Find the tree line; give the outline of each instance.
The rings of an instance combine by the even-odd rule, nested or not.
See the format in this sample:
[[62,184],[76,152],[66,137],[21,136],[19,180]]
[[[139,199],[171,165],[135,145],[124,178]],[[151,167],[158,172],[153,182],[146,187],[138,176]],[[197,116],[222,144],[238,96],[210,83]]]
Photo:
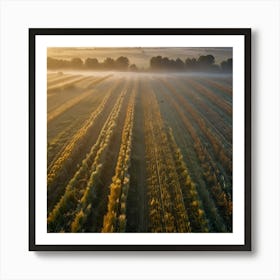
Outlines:
[[152,57],[150,61],[150,66],[151,70],[160,71],[181,71],[204,72],[232,72],[232,58],[222,61],[220,65],[215,64],[215,57],[212,55],[201,55],[198,59],[192,58],[188,58],[184,61],[178,58],[176,60],[165,57],[160,56]]
[[87,70],[85,69],[104,70],[122,70],[124,71],[130,69],[132,70],[137,67],[134,64],[130,65],[129,60],[127,57],[121,56],[114,60],[113,58],[107,57],[103,62],[99,62],[97,58],[86,58],[84,62],[81,58],[73,58],[70,60],[57,59],[49,57],[47,59],[47,65],[48,69],[80,69]]
[[[232,58],[228,58],[227,60],[223,61],[219,64],[215,64],[215,57],[212,55],[201,55],[198,59],[194,58],[187,58],[184,62],[181,58],[173,59],[166,57],[159,56],[155,56],[150,59],[150,64],[148,69],[144,70],[142,69],[141,71],[154,71],[158,72],[162,71],[187,72],[232,72]],[[47,65],[48,69],[56,70],[57,69],[65,69],[88,70],[103,70],[132,71],[140,71],[139,69],[135,64],[131,64],[128,58],[124,56],[121,56],[115,59],[108,57],[102,62],[99,62],[97,58],[86,58],[84,61],[80,58],[72,58],[71,60],[57,59],[49,57],[47,59]]]

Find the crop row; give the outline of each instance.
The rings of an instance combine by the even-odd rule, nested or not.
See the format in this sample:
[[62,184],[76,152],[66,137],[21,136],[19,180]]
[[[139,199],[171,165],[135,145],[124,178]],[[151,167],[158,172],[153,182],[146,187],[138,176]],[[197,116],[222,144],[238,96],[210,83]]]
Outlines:
[[112,182],[110,186],[110,193],[108,199],[107,213],[104,217],[102,232],[125,232],[126,226],[126,216],[127,198],[130,182],[130,175],[128,171],[130,166],[130,161],[132,145],[132,135],[134,119],[135,95],[135,91],[131,96],[129,102],[125,120],[124,127],[122,133],[122,140],[114,176],[112,179]]
[[60,156],[49,166],[48,170],[47,183],[48,187],[50,186],[57,177],[60,171],[62,170],[65,163],[75,152],[75,150],[79,146],[81,141],[82,141],[84,136],[88,133],[88,131],[95,123],[102,112],[107,103],[109,98],[111,95],[112,91],[105,96],[100,104],[95,111],[91,113],[90,117],[88,119],[80,129],[75,134],[69,143],[64,147],[63,151],[60,152]]
[[[122,86],[122,81],[115,80],[114,82],[105,82],[96,86],[93,94],[57,118],[52,122],[48,123],[48,171],[54,162],[55,162],[76,133],[79,129],[85,125],[92,114],[98,107],[106,95],[110,92],[114,93]],[[85,142],[93,143],[97,138],[98,132],[102,127],[102,122],[105,121],[116,98],[115,94],[112,94],[104,109],[103,112],[97,122],[95,128],[91,128]],[[65,90],[60,94],[59,103],[62,103],[80,93]],[[83,155],[81,152],[90,148],[87,143],[87,148],[81,146],[80,156],[77,157],[78,161],[82,160]],[[75,166],[67,170],[72,174],[75,170]],[[93,136],[89,135],[93,132]],[[49,101],[48,106],[49,108]]]
[[232,86],[230,86],[224,85],[218,82],[211,79],[206,79],[207,83],[214,87],[215,88],[216,88],[222,92],[224,92],[230,96],[232,96]]
[[[176,111],[179,115],[186,128],[190,134],[193,140],[195,150],[201,166],[203,171],[203,175],[209,191],[211,195],[215,202],[215,204],[226,225],[228,230],[231,230],[232,218],[232,207],[231,194],[230,190],[226,192],[225,180],[224,176],[223,176],[213,160],[212,159],[206,147],[202,143],[200,139],[197,134],[196,130],[193,126],[189,119],[185,116],[184,112],[178,104],[178,103],[170,98],[169,100]],[[218,222],[219,218],[214,216],[218,214],[214,212],[208,213],[212,215],[211,219]],[[219,228],[223,231],[223,225],[218,225]],[[210,202],[205,203],[211,203]]]
[[186,165],[183,159],[182,153],[176,142],[174,137],[172,128],[169,128],[168,133],[168,137],[173,156],[176,168],[177,173],[179,178],[185,205],[189,217],[191,228],[193,232],[208,232],[209,230],[208,222],[205,215],[202,205],[201,205],[199,196],[197,192],[196,186],[190,175]]
[[73,177],[67,185],[63,196],[48,216],[48,231],[67,231],[76,232],[83,231],[83,226],[87,219],[92,207],[91,203],[95,194],[95,186],[100,183],[99,179],[101,174],[105,158],[108,151],[108,145],[116,128],[116,124],[122,105],[122,104],[127,92],[125,89],[119,96],[99,135],[96,143],[92,146],[90,151],[85,158]]
[[153,232],[187,232],[191,231],[190,224],[184,203],[178,176],[170,147],[169,146],[167,135],[165,131],[158,104],[154,94],[151,90],[146,98],[144,100],[144,119],[145,141],[146,151],[147,173],[147,185],[149,201],[149,230]]
[[56,72],[47,72],[47,75],[48,79],[52,79],[61,76]]
[[231,159],[225,152],[225,148],[217,138],[218,137],[214,136],[212,132],[206,124],[202,117],[200,115],[183,97],[183,96],[178,94],[176,90],[171,86],[168,83],[164,82],[165,87],[166,87],[172,92],[174,97],[178,99],[180,103],[180,105],[184,107],[185,111],[187,111],[191,116],[210,143],[213,151],[216,158],[226,170],[230,173],[232,172],[232,163]]
[[48,94],[48,114],[50,114],[61,107],[63,108],[65,103],[70,101],[72,99],[83,94],[88,90],[91,89],[86,86],[90,83],[95,85],[99,78],[92,76],[87,77],[89,78],[84,79],[81,81],[73,84],[73,86],[68,88],[62,89],[59,91],[53,91],[52,93]]
[[77,127],[79,128],[84,126],[83,122],[87,122],[89,120],[85,120],[77,116],[75,120],[74,120],[62,130],[58,133],[52,138],[48,141],[47,146],[47,150],[48,156],[47,154],[48,162],[48,166],[51,166],[53,161],[54,162],[60,155],[60,154],[67,145],[70,138],[70,142],[72,133],[74,136]]
[[[184,84],[178,83],[177,89],[182,88],[184,92],[183,95],[187,97],[187,99],[197,110],[204,118],[204,119],[211,127],[214,133],[221,138],[221,141],[231,148],[232,138],[232,118],[226,115],[224,111],[219,108],[216,103],[211,102],[201,94],[199,90],[195,86],[191,88],[190,84]],[[183,94],[179,90],[178,93]],[[181,84],[181,87],[178,86]]]
[[83,80],[88,79],[88,77],[86,76],[79,76],[75,78],[74,79],[75,75],[73,78],[73,79],[68,80],[56,83],[54,85],[50,86],[47,88],[48,94],[50,94],[55,91],[58,90],[65,90],[65,89],[73,86],[77,83]]
[[[67,101],[63,104],[57,108],[50,112],[48,112],[48,114],[47,121],[49,122],[61,114],[75,105],[85,98],[93,94],[92,90],[88,90]],[[95,81],[95,84],[102,82],[103,80],[107,78],[107,76],[105,76]]]
[[73,75],[65,74],[61,76],[49,77],[48,75],[47,87],[50,88],[55,85],[58,84],[60,84],[68,82],[72,80],[76,80],[78,77],[82,77],[78,75]]
[[[191,91],[189,88],[189,84],[187,90],[184,84],[184,87],[180,87],[180,83],[177,83],[175,88],[171,83],[163,80],[162,83],[173,93],[185,104],[187,102],[190,108],[190,105],[197,113],[199,115],[203,118],[205,122],[211,129],[215,135],[224,146],[227,153],[231,155],[232,143],[232,124],[227,121],[224,113],[215,105],[206,101],[208,100],[200,94],[195,87]],[[183,90],[183,95],[181,91],[181,90]]]
[[189,84],[197,89],[205,98],[209,99],[212,103],[216,105],[222,110],[230,117],[232,116],[232,106],[222,98],[217,96],[214,92],[209,89],[193,79],[189,79],[187,80]]

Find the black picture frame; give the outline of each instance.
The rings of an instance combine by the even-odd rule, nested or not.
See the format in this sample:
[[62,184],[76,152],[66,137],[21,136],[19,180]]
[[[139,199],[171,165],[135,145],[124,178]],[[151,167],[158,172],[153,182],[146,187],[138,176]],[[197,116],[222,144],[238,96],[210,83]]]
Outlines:
[[[187,29],[137,29],[99,29],[45,28],[30,28],[29,31],[29,250],[32,251],[251,251],[251,155],[251,28],[227,28],[207,29],[203,28]],[[35,92],[36,86],[35,82],[36,78],[35,51],[36,53],[36,37],[41,35],[53,35],[57,36],[72,35],[150,35],[154,36],[161,35],[177,35],[182,36],[195,35],[237,35],[244,36],[244,51],[245,57],[244,61],[245,111],[245,134],[244,144],[245,152],[244,157],[245,175],[244,182],[245,186],[244,193],[244,219],[245,223],[244,228],[244,244],[240,245],[235,245],[231,244],[225,245],[205,245],[199,244],[185,245],[187,244],[173,245],[168,244],[160,245],[142,245],[138,244],[128,245],[91,245],[72,245],[74,244],[65,245],[60,244],[48,245],[36,244],[36,236],[35,219],[36,215],[35,208],[35,182],[36,166],[41,163],[35,162],[35,150],[36,144],[35,133],[36,115],[35,100],[36,96]]]

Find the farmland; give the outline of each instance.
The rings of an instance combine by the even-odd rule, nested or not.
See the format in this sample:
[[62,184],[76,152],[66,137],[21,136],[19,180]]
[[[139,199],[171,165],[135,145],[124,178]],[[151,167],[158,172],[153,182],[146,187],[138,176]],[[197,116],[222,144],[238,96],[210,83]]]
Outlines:
[[217,74],[155,73],[99,72],[82,71],[76,72],[47,72],[47,226],[48,232],[228,232],[232,231],[232,76],[225,74]]

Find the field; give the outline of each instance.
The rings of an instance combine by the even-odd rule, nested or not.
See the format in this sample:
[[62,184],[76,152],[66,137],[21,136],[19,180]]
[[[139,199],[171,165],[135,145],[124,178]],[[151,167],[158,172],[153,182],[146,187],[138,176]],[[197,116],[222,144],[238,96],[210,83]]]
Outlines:
[[90,72],[48,72],[47,78],[47,232],[232,232],[232,75],[220,74],[203,75],[160,73]]

